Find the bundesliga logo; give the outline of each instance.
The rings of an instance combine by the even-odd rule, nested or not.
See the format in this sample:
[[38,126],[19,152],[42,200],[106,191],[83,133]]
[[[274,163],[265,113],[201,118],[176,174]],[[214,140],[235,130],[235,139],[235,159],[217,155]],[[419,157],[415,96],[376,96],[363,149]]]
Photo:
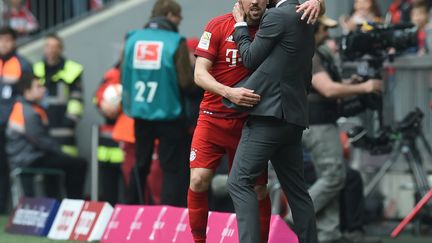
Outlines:
[[142,69],[157,70],[161,68],[161,64],[163,48],[163,42],[157,41],[136,41],[134,49],[134,57],[133,64],[134,68],[138,69]]

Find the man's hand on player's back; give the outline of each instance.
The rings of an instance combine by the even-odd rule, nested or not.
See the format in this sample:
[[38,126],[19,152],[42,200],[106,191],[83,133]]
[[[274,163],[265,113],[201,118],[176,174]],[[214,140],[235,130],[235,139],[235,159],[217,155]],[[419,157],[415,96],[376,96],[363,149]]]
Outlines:
[[304,20],[308,17],[307,22],[309,24],[315,24],[315,23],[320,15],[323,15],[325,11],[325,7],[324,0],[309,0],[298,6],[297,7],[297,12],[303,12],[301,19]]

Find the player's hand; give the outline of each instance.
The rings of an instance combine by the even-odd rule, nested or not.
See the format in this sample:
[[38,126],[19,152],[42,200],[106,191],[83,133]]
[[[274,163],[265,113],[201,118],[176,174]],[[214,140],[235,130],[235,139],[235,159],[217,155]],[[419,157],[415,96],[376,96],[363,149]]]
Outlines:
[[309,0],[300,5],[296,6],[297,10],[297,13],[303,12],[301,19],[304,20],[308,17],[307,22],[309,24],[315,24],[319,16],[321,10],[321,6],[320,1],[316,0]]
[[238,88],[228,88],[226,98],[230,100],[233,103],[239,106],[252,107],[256,105],[260,100],[260,96],[254,93],[254,91],[246,88],[240,87]]
[[377,93],[382,92],[383,88],[383,82],[382,80],[374,79],[370,79],[365,82],[361,84],[363,84],[365,89],[365,93]]
[[245,20],[245,13],[243,9],[241,0],[237,0],[239,1],[234,5],[232,13],[234,18],[236,22],[237,23],[246,21]]

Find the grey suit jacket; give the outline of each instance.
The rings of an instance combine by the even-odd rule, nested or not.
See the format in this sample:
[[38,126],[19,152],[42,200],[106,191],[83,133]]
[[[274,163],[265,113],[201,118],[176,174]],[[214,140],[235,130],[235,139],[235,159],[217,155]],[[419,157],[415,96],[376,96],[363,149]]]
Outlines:
[[247,27],[237,27],[234,34],[234,39],[237,44],[244,66],[254,72],[246,81],[236,85],[252,89],[261,96],[261,100],[253,109],[249,110],[249,115],[266,116],[272,116],[302,127],[308,127],[308,117],[307,92],[311,82],[312,59],[314,54],[315,46],[313,27],[300,19],[301,15],[296,13],[297,0],[288,0],[276,8],[269,9],[264,15],[258,31],[254,40],[250,37]]

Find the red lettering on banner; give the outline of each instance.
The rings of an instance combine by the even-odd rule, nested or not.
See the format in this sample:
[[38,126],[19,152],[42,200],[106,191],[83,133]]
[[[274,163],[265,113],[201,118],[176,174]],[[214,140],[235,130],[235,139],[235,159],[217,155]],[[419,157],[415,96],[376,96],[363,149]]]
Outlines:
[[60,223],[57,227],[57,230],[60,231],[67,231],[68,229],[74,214],[74,211],[66,210],[62,212],[61,222]]

